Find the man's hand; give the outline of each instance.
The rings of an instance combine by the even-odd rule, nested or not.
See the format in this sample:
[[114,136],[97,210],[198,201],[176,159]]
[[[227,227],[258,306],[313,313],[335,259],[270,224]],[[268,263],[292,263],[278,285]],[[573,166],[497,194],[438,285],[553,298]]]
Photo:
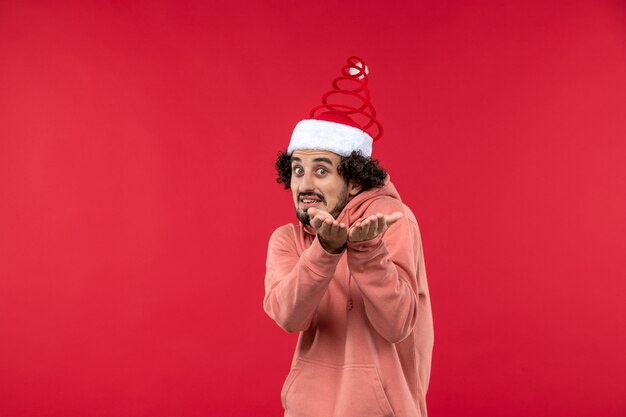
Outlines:
[[388,227],[403,217],[402,212],[395,212],[388,215],[380,213],[366,217],[355,222],[350,228],[348,232],[348,242],[360,242],[370,240],[381,234],[388,229]]
[[307,210],[307,214],[309,215],[311,226],[317,231],[318,239],[325,250],[331,253],[339,254],[342,251],[347,239],[348,230],[345,224],[337,222],[330,213],[312,207]]

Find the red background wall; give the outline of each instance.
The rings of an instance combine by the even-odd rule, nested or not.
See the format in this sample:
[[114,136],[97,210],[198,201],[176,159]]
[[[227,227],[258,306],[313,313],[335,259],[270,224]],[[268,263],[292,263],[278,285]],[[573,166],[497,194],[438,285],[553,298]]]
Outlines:
[[286,148],[292,128],[318,101],[349,55],[360,54],[370,66],[372,96],[387,132],[374,151],[420,222],[433,304],[436,337],[429,403],[431,416],[626,416],[626,165],[626,5],[618,1],[516,2],[246,2],[0,2],[0,416],[278,416],[281,412],[279,392],[288,370],[296,338],[282,332],[262,311],[265,251],[270,232],[295,218],[289,195],[274,182],[273,162],[277,151]]

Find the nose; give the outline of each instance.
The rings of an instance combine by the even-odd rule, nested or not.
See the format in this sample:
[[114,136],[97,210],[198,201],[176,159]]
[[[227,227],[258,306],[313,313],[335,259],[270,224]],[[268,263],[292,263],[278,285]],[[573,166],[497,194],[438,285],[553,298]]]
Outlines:
[[305,173],[301,178],[301,180],[298,188],[300,192],[309,191],[313,191],[315,186],[314,184],[314,180],[312,175],[308,173]]

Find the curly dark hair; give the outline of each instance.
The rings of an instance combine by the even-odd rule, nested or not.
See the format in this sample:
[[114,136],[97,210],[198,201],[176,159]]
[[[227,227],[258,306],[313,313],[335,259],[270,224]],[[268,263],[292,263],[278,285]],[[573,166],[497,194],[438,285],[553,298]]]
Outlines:
[[[342,156],[338,168],[339,173],[347,182],[351,181],[362,186],[360,192],[373,188],[379,188],[383,186],[387,173],[379,164],[377,160],[371,159],[364,156],[359,151],[354,151],[347,157]],[[286,190],[290,188],[291,174],[291,155],[284,151],[279,151],[277,157],[275,165],[278,175],[276,182],[282,184]]]

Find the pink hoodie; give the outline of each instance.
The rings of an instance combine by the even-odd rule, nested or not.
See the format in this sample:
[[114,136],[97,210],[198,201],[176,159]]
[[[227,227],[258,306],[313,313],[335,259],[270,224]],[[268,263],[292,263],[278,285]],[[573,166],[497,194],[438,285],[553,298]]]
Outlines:
[[398,210],[405,215],[381,236],[369,241],[352,243],[340,254],[330,254],[323,249],[310,226],[287,224],[277,229],[270,238],[266,268],[264,309],[287,332],[301,331],[290,372],[283,386],[281,397],[286,417],[370,417],[387,416],[410,417],[427,415],[425,398],[429,382],[433,341],[433,323],[420,233],[414,214],[402,203],[394,186],[387,177],[384,187],[368,190],[359,194],[347,204],[337,220],[350,225],[360,218],[380,212],[388,215]]

